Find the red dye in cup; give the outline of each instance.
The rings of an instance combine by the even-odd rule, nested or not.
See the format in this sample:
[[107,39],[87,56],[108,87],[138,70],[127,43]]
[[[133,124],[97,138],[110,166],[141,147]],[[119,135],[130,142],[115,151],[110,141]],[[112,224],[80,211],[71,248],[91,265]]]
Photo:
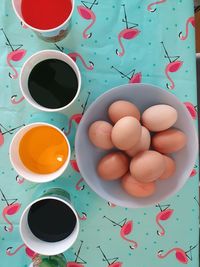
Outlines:
[[72,4],[71,0],[22,0],[21,6],[22,16],[25,22],[29,25],[35,28],[42,30],[47,30],[55,28],[59,26],[65,22],[69,16],[72,10]]

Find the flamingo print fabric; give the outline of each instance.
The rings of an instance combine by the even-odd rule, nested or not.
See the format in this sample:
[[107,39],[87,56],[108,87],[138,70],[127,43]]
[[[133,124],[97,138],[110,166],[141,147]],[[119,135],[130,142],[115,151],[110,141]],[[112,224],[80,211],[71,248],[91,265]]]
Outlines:
[[[179,267],[185,264],[189,267],[198,267],[198,238],[199,223],[198,218],[199,203],[198,188],[198,165],[195,165],[184,188],[170,199],[149,208],[133,210],[118,207],[113,203],[108,203],[96,195],[86,184],[77,164],[74,149],[74,139],[77,128],[87,108],[99,95],[113,87],[128,83],[150,83],[161,87],[177,96],[185,104],[195,124],[197,120],[197,104],[195,70],[194,24],[193,1],[185,0],[89,0],[85,1],[75,0],[75,6],[71,30],[67,38],[56,44],[44,42],[36,37],[34,33],[22,25],[12,10],[11,1],[1,0],[0,9],[0,267],[29,267],[33,261],[38,255],[24,244],[20,237],[19,230],[19,219],[25,207],[49,188],[60,187],[67,190],[78,213],[81,225],[79,237],[73,247],[65,253],[67,267],[129,267],[133,266],[142,267]],[[56,113],[41,113],[34,109],[24,100],[19,87],[19,73],[24,62],[34,53],[44,49],[55,49],[67,54],[76,62],[80,69],[82,77],[82,86],[80,94],[77,100],[68,111],[67,116]],[[56,181],[39,185],[28,182],[14,171],[9,161],[8,149],[13,136],[19,128],[29,123],[38,121],[46,122],[56,125],[68,136],[72,149],[72,154],[67,171]]]

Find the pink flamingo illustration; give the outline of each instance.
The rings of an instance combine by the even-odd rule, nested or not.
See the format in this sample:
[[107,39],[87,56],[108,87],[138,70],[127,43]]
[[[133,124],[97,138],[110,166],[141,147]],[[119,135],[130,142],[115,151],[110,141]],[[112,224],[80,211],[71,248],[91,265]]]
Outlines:
[[194,177],[197,173],[196,169],[197,167],[197,166],[196,164],[191,172],[190,177]]
[[102,217],[105,218],[110,221],[113,225],[114,227],[117,226],[121,228],[120,231],[120,235],[122,239],[132,244],[132,245],[128,246],[132,249],[134,249],[138,247],[138,245],[136,241],[129,239],[125,236],[129,235],[132,232],[133,228],[133,221],[129,220],[127,222],[127,218],[124,219],[118,223],[117,223],[105,216]]
[[84,180],[82,177],[77,183],[76,186],[76,190],[79,191],[84,190],[85,186],[86,185],[81,185],[82,182],[83,184]]
[[70,163],[71,163],[71,167],[77,172],[80,173],[80,171],[76,160],[71,160]]
[[[171,77],[170,78],[169,73],[177,72],[181,67],[183,65],[183,61],[177,60],[181,57],[179,56],[169,56],[169,55],[164,44],[164,42],[161,42],[162,45],[164,49],[165,53],[165,59],[166,57],[169,61],[169,62],[166,67],[165,70],[165,74],[169,81],[170,81],[171,85],[170,85],[167,83],[166,85],[168,89],[173,89],[175,88],[175,84]],[[172,59],[173,57],[173,61]]]
[[[3,198],[1,200],[6,202],[6,206],[3,210],[2,213],[2,217],[3,215],[4,221],[10,226],[4,226],[4,230],[8,232],[12,232],[13,230],[13,225],[9,220],[7,217],[7,216],[11,216],[16,214],[19,210],[21,206],[21,204],[17,202],[17,199],[7,199],[4,194],[2,190],[0,188],[0,192],[1,192]],[[8,202],[11,201],[11,203]]]
[[[76,185],[76,189],[77,191],[81,191],[84,190],[85,186],[86,185],[81,185],[81,183],[85,181],[84,180],[83,178],[80,178]],[[71,168],[72,166],[73,170],[77,172],[78,173],[80,173],[80,171],[76,160],[70,160]]]
[[191,172],[190,177],[194,177],[197,173],[196,168],[198,167],[195,163],[193,170]]
[[77,252],[77,253],[74,254],[76,257],[74,261],[72,262],[68,262],[66,265],[66,267],[84,267],[85,263],[86,264],[88,263],[79,256],[82,248],[83,242],[82,240],[79,248]]
[[88,94],[86,101],[84,105],[81,105],[82,111],[82,113],[75,114],[71,116],[69,120],[68,129],[65,133],[67,135],[69,135],[71,131],[72,124],[73,120],[76,124],[79,124],[85,112],[88,102],[89,98],[91,93],[89,91]]
[[[78,58],[79,58],[83,65],[87,70],[93,70],[94,68],[94,63],[91,61],[89,61],[89,65],[88,66],[82,56],[78,53],[76,52],[71,52],[73,53],[68,53],[68,56],[72,58],[71,59],[75,61],[76,62]],[[64,47],[59,47],[56,43],[55,45],[57,48],[58,49],[62,52],[64,52]]]
[[[135,28],[139,25],[128,21],[126,11],[125,4],[123,4],[124,14],[124,19],[121,21],[124,22],[126,24],[126,28],[119,32],[118,37],[119,44],[121,48],[121,53],[118,48],[117,50],[116,48],[116,54],[121,57],[122,56],[125,54],[125,49],[121,39],[131,40],[135,38],[139,35],[140,31]],[[129,27],[129,24],[134,26]]]
[[79,220],[83,221],[87,220],[87,214],[84,212],[82,212],[81,215],[79,213],[78,216]]
[[107,202],[108,206],[112,207],[110,208],[115,208],[116,206],[116,204],[109,202]]
[[59,46],[59,45],[55,43],[56,44],[54,44],[59,51],[63,53],[64,53],[64,49],[66,49],[62,46]]
[[33,259],[38,255],[37,253],[33,251],[24,244],[21,245],[13,251],[12,252],[13,247],[8,247],[6,251],[6,254],[9,256],[13,256],[19,251],[23,248],[25,248],[25,252],[28,257],[32,259]]
[[[88,20],[92,20],[90,24],[87,26],[83,32],[83,38],[87,39],[92,37],[92,32],[88,33],[87,32],[94,24],[96,21],[96,16],[92,9],[94,5],[98,5],[98,1],[96,0],[92,1],[94,2],[81,1],[81,4],[82,2],[83,6],[77,6],[78,12],[82,18]],[[91,5],[89,6],[89,8],[87,4]]]
[[194,169],[193,169],[190,175],[190,177],[194,177],[197,173],[198,172]]
[[[24,45],[12,45],[9,40],[2,27],[1,30],[3,33],[5,37],[7,42],[6,45],[7,45],[11,48],[12,52],[10,52],[7,56],[7,62],[8,66],[12,69],[14,73],[12,75],[9,71],[9,77],[13,79],[17,79],[18,75],[18,73],[16,69],[12,64],[11,61],[17,62],[18,61],[22,60],[26,53],[26,50],[22,49],[19,49]],[[14,46],[17,46],[16,50],[15,48],[14,50]]]
[[75,52],[73,53],[69,53],[68,56],[70,57],[76,62],[77,59],[79,58],[81,61],[84,67],[88,70],[93,70],[94,68],[94,63],[91,61],[89,61],[89,65],[87,65],[85,61],[81,55],[79,53]]
[[193,119],[197,119],[197,105],[195,106],[190,102],[184,102],[185,105],[191,115]]
[[25,179],[24,178],[19,176],[18,174],[16,177],[16,182],[20,185],[24,183]]
[[186,40],[188,38],[189,32],[189,24],[191,24],[194,28],[195,26],[195,20],[194,16],[190,17],[189,17],[186,22],[186,31],[184,36],[182,32],[182,30],[179,34],[179,38],[182,40]]
[[157,8],[153,6],[159,5],[157,4],[161,4],[167,1],[168,0],[160,0],[158,1],[157,1],[148,5],[147,10],[151,12],[155,12]]
[[11,95],[11,103],[16,105],[17,104],[21,103],[25,98],[23,97],[25,96],[23,96],[17,100],[18,95],[17,97],[17,95],[13,95],[12,97]]
[[[164,227],[160,224],[160,221],[165,221],[169,219],[172,215],[174,211],[173,209],[169,209],[170,205],[161,205],[160,204],[156,205],[160,210],[160,211],[156,216],[156,222],[157,224],[161,230],[162,231],[157,231],[157,233],[159,236],[163,236],[165,235],[165,231]],[[164,210],[163,208],[164,206]]]
[[21,24],[22,28],[27,29],[28,29],[28,27],[25,23],[24,25],[24,22],[21,21]]
[[196,246],[190,246],[190,249],[187,251],[182,250],[184,249],[178,248],[173,248],[164,254],[162,254],[163,252],[163,250],[158,251],[158,255],[157,253],[158,258],[163,259],[169,255],[170,254],[174,252],[175,254],[175,256],[177,260],[178,261],[183,264],[187,264],[189,259],[190,260],[192,261],[192,253],[191,253],[193,249],[197,247],[199,245],[194,245]]
[[141,72],[137,73],[135,73],[135,69],[131,70],[129,73],[125,74],[121,71],[116,68],[117,67],[111,66],[111,68],[117,71],[121,76],[121,78],[127,78],[129,81],[129,83],[141,83],[142,79],[142,74]]
[[195,195],[194,199],[200,208],[200,204],[199,201]]
[[96,247],[101,251],[101,253],[103,256],[103,261],[106,262],[107,262],[108,266],[109,267],[121,267],[123,263],[118,261],[119,258],[118,257],[112,258],[111,259],[107,258],[105,254],[101,248],[100,246]]
[[[11,134],[13,134],[13,131],[26,125],[24,125],[24,124],[14,128],[10,129],[9,130],[5,128],[1,123],[0,126],[1,127],[0,130],[0,145],[1,147],[4,143],[4,135],[8,133]],[[2,132],[1,128],[5,129],[4,130],[4,132]]]

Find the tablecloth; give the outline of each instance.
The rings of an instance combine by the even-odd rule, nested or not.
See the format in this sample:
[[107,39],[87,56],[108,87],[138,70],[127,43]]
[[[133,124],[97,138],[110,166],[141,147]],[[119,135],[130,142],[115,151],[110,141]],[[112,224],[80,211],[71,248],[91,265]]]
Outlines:
[[[71,30],[67,38],[57,44],[47,43],[38,39],[32,31],[25,28],[15,16],[10,0],[1,0],[0,7],[0,165],[0,267],[27,267],[32,263],[33,254],[24,245],[19,234],[19,220],[23,210],[37,195],[52,187],[61,187],[67,190],[71,195],[72,201],[79,215],[81,223],[80,233],[78,239],[72,248],[65,253],[67,262],[77,261],[89,267],[117,266],[129,267],[133,266],[142,267],[177,267],[184,263],[192,267],[199,267],[198,260],[198,212],[199,208],[198,199],[198,168],[196,164],[184,188],[171,198],[153,207],[137,210],[117,207],[112,203],[108,203],[91,191],[82,178],[76,167],[76,161],[74,149],[74,136],[78,126],[73,114],[83,114],[86,109],[100,94],[113,87],[121,84],[139,82],[150,83],[164,88],[174,94],[188,106],[195,123],[197,102],[196,91],[193,1],[187,0],[161,0],[153,2],[152,0],[99,0],[92,3],[76,0]],[[67,116],[56,113],[42,113],[32,108],[23,98],[20,91],[18,75],[23,62],[34,53],[43,49],[58,49],[68,54],[76,61],[80,69],[82,77],[82,88],[78,99],[68,111]],[[71,163],[64,175],[55,181],[41,185],[33,184],[18,176],[10,164],[8,152],[10,142],[17,128],[29,123],[43,121],[56,125],[67,133],[72,147]],[[77,260],[75,255],[81,245],[81,250]],[[178,62],[173,69],[171,62]],[[133,242],[137,243],[137,248],[133,249]],[[81,12],[84,6],[86,12]]]

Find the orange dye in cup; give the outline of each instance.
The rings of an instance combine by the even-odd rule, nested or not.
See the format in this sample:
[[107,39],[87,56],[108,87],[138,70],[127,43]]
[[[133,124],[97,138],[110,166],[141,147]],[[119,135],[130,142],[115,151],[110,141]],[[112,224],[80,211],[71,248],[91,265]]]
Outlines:
[[67,159],[69,151],[68,145],[63,135],[58,131],[54,128],[49,126],[36,126],[28,131],[23,137],[20,142],[19,147],[19,153],[21,160],[26,167],[30,170],[36,173],[43,174],[47,174],[55,172],[63,166]]

